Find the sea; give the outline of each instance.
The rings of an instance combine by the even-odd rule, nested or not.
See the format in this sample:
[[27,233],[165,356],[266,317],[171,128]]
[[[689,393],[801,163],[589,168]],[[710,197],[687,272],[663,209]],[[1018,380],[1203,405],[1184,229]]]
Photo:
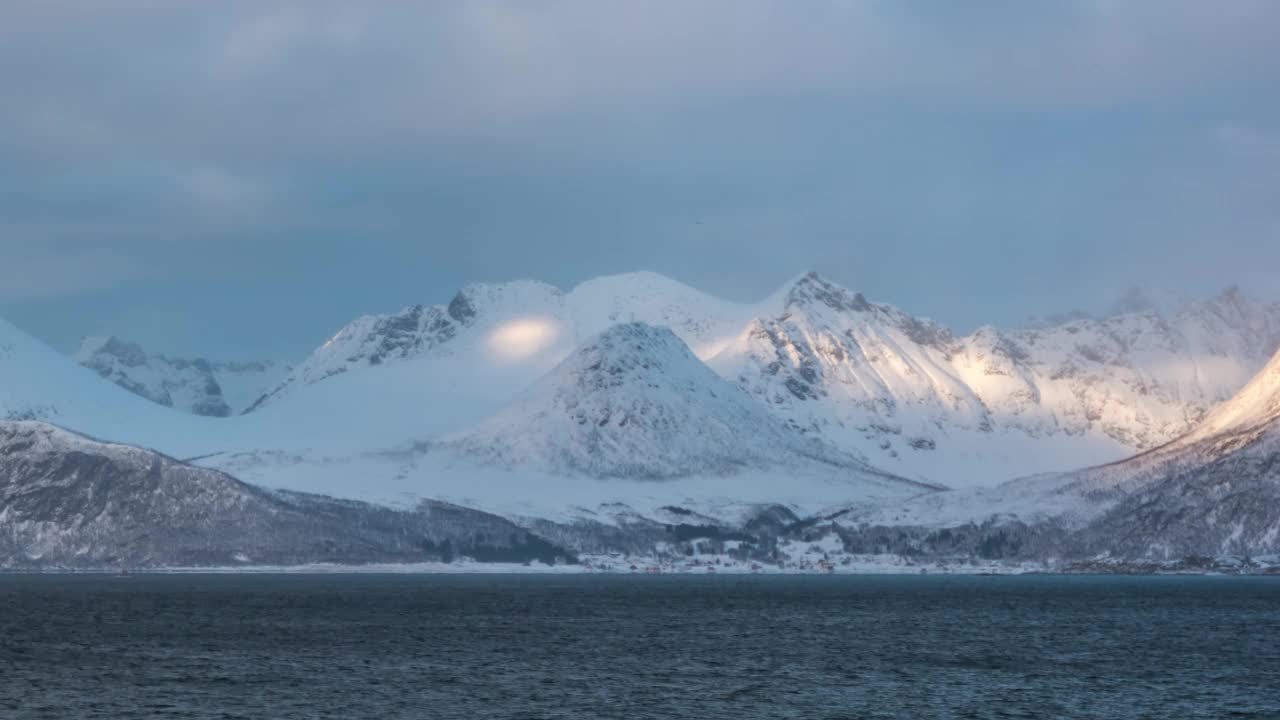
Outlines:
[[1280,577],[898,576],[312,575],[134,575],[0,575],[0,718],[7,720],[113,718],[372,718],[628,718],[1170,718],[1280,718]]

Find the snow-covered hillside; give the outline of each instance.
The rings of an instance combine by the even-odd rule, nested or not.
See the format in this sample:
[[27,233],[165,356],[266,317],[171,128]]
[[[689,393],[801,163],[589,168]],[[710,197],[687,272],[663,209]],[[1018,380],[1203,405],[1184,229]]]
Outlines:
[[270,361],[240,362],[213,362],[203,359],[188,359],[149,354],[138,345],[113,337],[87,337],[74,357],[76,361],[118,385],[158,404],[199,415],[226,416],[241,413],[278,382],[290,370],[287,365]]
[[43,423],[31,421],[0,421],[0,567],[75,567],[195,565],[295,564],[321,562],[418,562],[442,559],[443,554],[519,562],[568,555],[500,518],[435,502],[406,511],[325,497],[266,491],[218,472],[190,466],[149,450],[96,440]]

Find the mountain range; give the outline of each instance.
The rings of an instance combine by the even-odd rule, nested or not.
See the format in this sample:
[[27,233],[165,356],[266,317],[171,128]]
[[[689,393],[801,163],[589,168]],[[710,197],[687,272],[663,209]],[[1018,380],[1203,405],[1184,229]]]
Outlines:
[[[1275,518],[1248,505],[1224,506],[1221,483],[1251,483],[1250,498],[1269,501],[1276,486],[1274,420],[1261,421],[1276,396],[1265,382],[1280,340],[1280,307],[1230,289],[1209,300],[1184,302],[1132,292],[1106,317],[1077,314],[1023,328],[981,328],[967,336],[807,273],[756,303],[726,302],[650,272],[591,280],[567,291],[533,281],[467,286],[448,303],[354,320],[296,365],[172,360],[116,339],[88,340],[73,361],[0,321],[0,419],[43,422],[163,453],[267,494],[261,498],[338,498],[411,515],[427,501],[494,515],[568,553],[652,544],[669,548],[688,540],[689,527],[722,537],[747,533],[758,559],[812,535],[818,522],[846,548],[943,557],[975,553],[1018,559],[1105,554],[1167,558],[1195,551],[1275,551]],[[1183,519],[1141,514],[1156,506],[1177,508]],[[894,528],[895,542],[870,541],[877,528]]]
[[[1280,304],[1254,300],[1232,288],[1209,300],[1175,306],[1130,293],[1117,314],[1102,318],[1078,317],[1056,326],[1002,330],[986,326],[967,336],[889,305],[871,302],[810,272],[755,304],[736,304],[713,298],[661,276],[641,273],[595,279],[566,292],[534,282],[469,286],[445,306],[414,306],[395,315],[359,318],[302,362],[254,406],[258,410],[291,403],[317,411],[348,416],[359,395],[383,418],[392,412],[420,436],[460,431],[498,411],[589,338],[615,323],[635,321],[668,328],[720,377],[744,389],[773,414],[801,432],[814,435],[893,474],[947,486],[984,485],[1012,477],[1117,459],[1161,444],[1187,431],[1213,407],[1240,388],[1280,346]],[[372,417],[361,420],[364,427],[380,423]]]

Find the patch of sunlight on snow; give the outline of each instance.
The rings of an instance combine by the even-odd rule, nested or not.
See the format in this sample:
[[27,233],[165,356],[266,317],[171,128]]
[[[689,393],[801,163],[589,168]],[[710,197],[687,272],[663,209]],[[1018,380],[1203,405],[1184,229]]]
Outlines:
[[510,360],[520,360],[535,354],[551,345],[559,333],[559,329],[553,321],[542,318],[524,318],[511,321],[497,327],[487,338],[487,347],[500,358]]
[[694,355],[704,362],[717,355],[730,345],[736,337],[732,335],[731,335],[703,342],[692,348]]

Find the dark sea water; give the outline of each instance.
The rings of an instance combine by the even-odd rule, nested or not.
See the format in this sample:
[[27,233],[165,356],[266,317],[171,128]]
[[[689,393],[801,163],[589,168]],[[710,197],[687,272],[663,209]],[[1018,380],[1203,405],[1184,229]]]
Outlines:
[[123,578],[75,576],[0,576],[0,718],[899,718],[1280,718],[1280,578],[897,577],[313,576],[134,576]]

